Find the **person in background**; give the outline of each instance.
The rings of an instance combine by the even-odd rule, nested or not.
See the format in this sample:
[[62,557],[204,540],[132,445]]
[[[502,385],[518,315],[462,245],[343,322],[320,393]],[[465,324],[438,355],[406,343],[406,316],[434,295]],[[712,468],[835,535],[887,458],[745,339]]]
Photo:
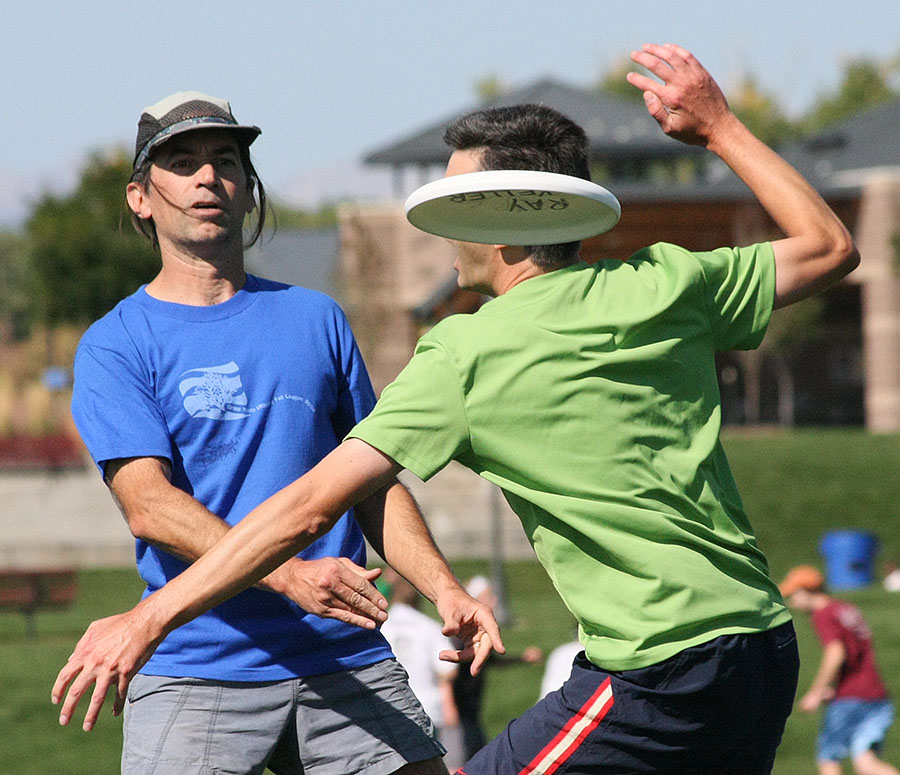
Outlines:
[[882,744],[894,717],[894,707],[877,667],[871,632],[859,608],[827,594],[823,575],[813,566],[802,565],[791,569],[780,585],[780,591],[790,607],[808,615],[822,647],[822,658],[811,685],[798,703],[801,710],[811,713],[826,706],[817,743],[817,761],[820,775],[841,775],[843,761],[849,757],[856,775],[898,775],[898,770],[878,757]]
[[410,687],[435,725],[438,738],[447,751],[444,757],[444,763],[450,771],[455,771],[464,761],[461,750],[459,725],[460,719],[452,687],[456,676],[469,671],[457,669],[457,665],[438,659],[439,652],[455,649],[454,645],[442,632],[437,622],[419,610],[422,598],[415,588],[389,567],[383,577],[389,588],[388,619],[381,625],[381,631],[399,662],[408,674]]
[[[487,668],[500,668],[520,664],[533,664],[539,662],[543,656],[541,649],[533,645],[528,647],[520,654],[497,654],[492,652],[479,673],[474,675],[469,671],[458,671],[453,681],[453,694],[459,715],[466,761],[471,758],[487,743],[487,737],[484,729],[482,715]],[[492,585],[485,576],[476,575],[465,582],[466,591],[475,599],[493,609],[497,606],[497,597]]]
[[558,646],[549,653],[541,683],[538,700],[544,698],[547,694],[560,688],[570,676],[575,658],[584,650],[578,637],[577,626],[576,626],[574,639]]

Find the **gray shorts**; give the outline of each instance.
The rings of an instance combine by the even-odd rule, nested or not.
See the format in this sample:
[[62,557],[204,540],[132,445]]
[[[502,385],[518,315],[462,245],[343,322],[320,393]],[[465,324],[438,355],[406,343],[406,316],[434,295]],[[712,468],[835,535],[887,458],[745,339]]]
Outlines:
[[380,775],[394,772],[408,763],[443,756],[444,750],[435,737],[434,725],[409,687],[405,670],[394,660],[386,660],[364,668],[273,683],[237,683],[136,675],[129,688],[124,718],[123,775],[261,775],[268,766],[275,775],[349,775],[353,773]]

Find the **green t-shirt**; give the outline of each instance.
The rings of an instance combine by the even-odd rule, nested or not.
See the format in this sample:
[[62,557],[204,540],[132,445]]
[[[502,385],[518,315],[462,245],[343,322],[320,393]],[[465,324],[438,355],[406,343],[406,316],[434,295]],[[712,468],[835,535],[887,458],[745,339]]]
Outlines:
[[765,631],[790,619],[759,550],[719,440],[721,413],[714,358],[715,351],[758,347],[768,324],[774,297],[774,258],[770,244],[698,254],[659,243],[622,262],[610,259],[591,266],[581,263],[526,280],[472,314],[450,316],[422,337],[408,366],[384,392],[371,415],[350,432],[425,480],[454,459],[501,487],[563,600],[580,623],[581,639],[592,662],[609,670],[635,669],[662,661],[684,649],[727,633]]

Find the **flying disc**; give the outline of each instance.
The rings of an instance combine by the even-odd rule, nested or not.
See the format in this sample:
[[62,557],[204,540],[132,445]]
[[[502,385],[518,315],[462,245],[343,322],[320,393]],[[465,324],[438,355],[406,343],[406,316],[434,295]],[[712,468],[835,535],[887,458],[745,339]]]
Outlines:
[[622,209],[615,196],[606,189],[588,180],[561,174],[528,170],[496,170],[452,175],[424,185],[410,195],[405,202],[406,217],[411,224],[424,231],[443,237],[467,242],[531,246],[572,242],[603,233],[616,225]]

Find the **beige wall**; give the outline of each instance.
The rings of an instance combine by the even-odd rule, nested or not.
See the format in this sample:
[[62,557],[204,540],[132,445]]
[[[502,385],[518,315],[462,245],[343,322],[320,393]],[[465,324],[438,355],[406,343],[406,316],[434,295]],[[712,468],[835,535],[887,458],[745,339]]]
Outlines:
[[445,240],[426,234],[408,224],[399,203],[381,205],[345,206],[340,209],[341,250],[336,281],[344,307],[368,367],[377,395],[395,377],[410,359],[418,334],[410,311],[428,299],[437,287],[452,274],[453,250]]
[[862,284],[864,349],[866,381],[866,422],[869,429],[878,432],[900,431],[900,261],[892,240],[900,235],[900,174],[873,175],[865,183],[858,224],[855,236],[861,256],[861,265],[853,277]]

